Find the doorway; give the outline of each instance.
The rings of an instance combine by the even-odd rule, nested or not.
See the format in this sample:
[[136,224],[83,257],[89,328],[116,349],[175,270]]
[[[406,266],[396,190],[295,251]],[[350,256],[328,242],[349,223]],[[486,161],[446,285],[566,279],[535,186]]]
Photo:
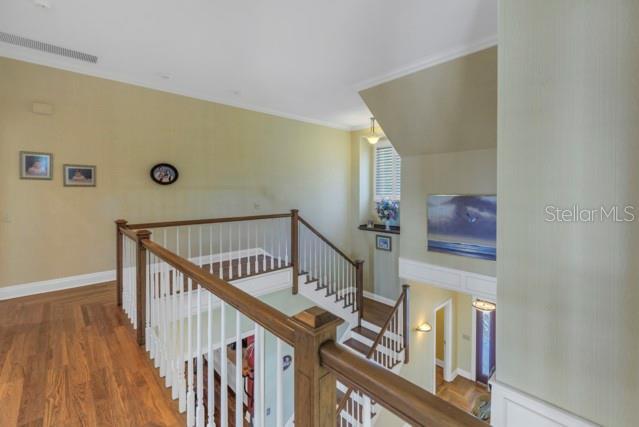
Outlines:
[[[434,384],[433,389],[436,394],[439,385],[438,377],[447,383],[453,380],[452,360],[453,330],[453,300],[450,299],[435,308],[433,318],[435,319],[434,324],[435,339],[433,373]],[[438,376],[437,372],[438,368],[442,371],[442,375]]]
[[496,368],[496,309],[489,311],[474,309],[475,337],[474,348],[475,346],[475,364],[474,368],[476,381],[487,386],[494,373]]

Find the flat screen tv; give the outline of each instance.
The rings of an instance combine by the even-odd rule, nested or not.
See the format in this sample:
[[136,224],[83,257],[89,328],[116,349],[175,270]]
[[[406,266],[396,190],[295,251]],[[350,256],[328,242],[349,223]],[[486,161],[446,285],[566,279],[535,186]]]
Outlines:
[[429,251],[438,252],[488,260],[496,260],[496,218],[497,208],[495,195],[429,195],[427,199],[427,223],[428,231],[427,235]]

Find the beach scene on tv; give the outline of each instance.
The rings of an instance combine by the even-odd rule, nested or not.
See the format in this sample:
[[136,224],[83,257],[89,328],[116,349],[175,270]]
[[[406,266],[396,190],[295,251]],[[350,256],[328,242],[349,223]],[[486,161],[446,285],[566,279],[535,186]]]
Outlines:
[[432,251],[488,260],[496,260],[496,195],[429,195],[427,201],[428,231],[428,250]]

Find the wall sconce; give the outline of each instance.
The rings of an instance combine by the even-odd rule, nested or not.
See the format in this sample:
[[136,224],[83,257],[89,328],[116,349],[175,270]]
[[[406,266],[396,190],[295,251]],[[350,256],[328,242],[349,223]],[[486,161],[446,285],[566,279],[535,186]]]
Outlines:
[[482,300],[475,300],[472,302],[472,306],[481,311],[486,312],[491,312],[496,310],[496,304],[493,303],[488,301]]
[[432,330],[432,326],[427,322],[424,322],[418,326],[416,330],[419,332],[429,332]]

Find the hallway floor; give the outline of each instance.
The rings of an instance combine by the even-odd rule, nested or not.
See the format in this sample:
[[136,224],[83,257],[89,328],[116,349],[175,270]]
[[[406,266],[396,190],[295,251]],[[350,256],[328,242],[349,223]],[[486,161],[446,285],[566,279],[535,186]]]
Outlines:
[[137,345],[132,328],[122,311],[116,305],[115,283],[103,284],[0,302],[0,399],[2,410],[2,426],[139,426],[143,425],[162,426],[185,425],[185,419],[178,413],[177,402],[173,401],[142,348]]
[[443,378],[443,369],[439,365],[436,369],[436,395],[442,399],[467,412],[472,413],[473,408],[476,400],[481,396],[489,393],[488,389],[482,385],[462,377],[458,375],[452,382],[445,382]]

